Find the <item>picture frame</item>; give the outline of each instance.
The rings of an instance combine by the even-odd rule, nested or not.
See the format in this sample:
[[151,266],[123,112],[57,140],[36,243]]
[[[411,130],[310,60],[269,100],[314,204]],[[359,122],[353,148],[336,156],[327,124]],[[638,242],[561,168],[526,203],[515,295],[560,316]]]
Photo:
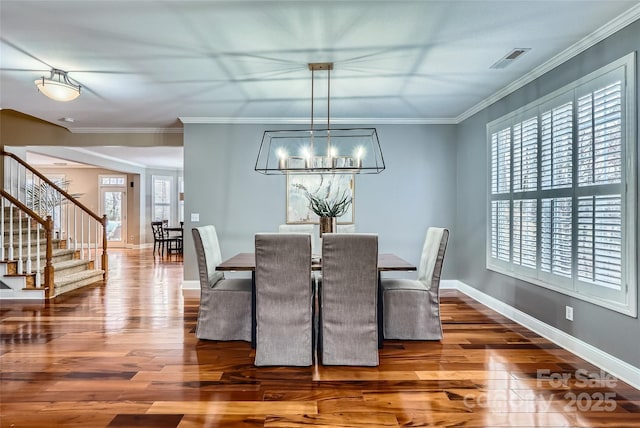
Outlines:
[[355,192],[355,174],[333,174],[287,174],[286,193],[286,224],[319,224],[319,218],[309,207],[309,201],[305,195],[305,191],[318,195],[323,195],[330,198],[340,196],[345,190],[349,190],[352,202],[344,215],[337,218],[338,224],[354,224]]

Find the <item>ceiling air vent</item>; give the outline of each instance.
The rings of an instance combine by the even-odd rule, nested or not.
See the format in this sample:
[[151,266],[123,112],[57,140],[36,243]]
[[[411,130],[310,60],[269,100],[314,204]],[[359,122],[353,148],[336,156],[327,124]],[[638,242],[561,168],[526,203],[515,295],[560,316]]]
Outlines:
[[517,59],[521,57],[524,54],[532,48],[514,48],[501,59],[499,60],[490,67],[492,69],[501,69],[505,68],[511,64]]

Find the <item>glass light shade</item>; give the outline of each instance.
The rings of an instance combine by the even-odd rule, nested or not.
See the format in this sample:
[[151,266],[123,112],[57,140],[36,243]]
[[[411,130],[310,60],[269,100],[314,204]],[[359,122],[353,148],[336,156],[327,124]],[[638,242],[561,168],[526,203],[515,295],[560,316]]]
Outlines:
[[69,81],[69,80],[65,71],[53,69],[49,78],[42,77],[34,82],[39,92],[54,100],[64,102],[71,101],[79,97],[80,93],[80,85],[75,85]]
[[263,137],[254,170],[264,174],[303,173],[379,173],[385,169],[384,162],[377,133],[375,128],[354,128],[348,129],[284,130],[265,131]]

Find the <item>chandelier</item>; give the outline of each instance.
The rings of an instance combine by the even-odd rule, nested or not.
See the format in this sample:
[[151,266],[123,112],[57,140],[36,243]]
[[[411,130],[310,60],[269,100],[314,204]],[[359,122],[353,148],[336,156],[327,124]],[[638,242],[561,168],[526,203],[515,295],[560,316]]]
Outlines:
[[64,102],[73,100],[79,97],[81,88],[81,86],[73,84],[69,79],[66,72],[58,69],[52,68],[50,72],[50,78],[45,78],[44,76],[34,82],[39,92],[54,100]]
[[[309,63],[308,67],[312,74],[311,95],[311,119],[310,130],[268,130],[264,132],[254,170],[264,174],[309,173],[380,173],[385,167],[376,128],[368,128],[332,129],[330,122],[330,76],[334,63]],[[326,128],[316,129],[314,125],[314,77],[316,71],[327,71],[327,111]]]

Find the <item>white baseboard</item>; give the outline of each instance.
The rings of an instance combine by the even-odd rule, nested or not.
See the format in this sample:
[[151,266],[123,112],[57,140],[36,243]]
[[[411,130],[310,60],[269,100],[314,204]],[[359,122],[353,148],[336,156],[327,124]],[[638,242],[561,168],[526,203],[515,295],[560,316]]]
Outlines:
[[183,280],[182,283],[182,290],[200,290],[200,284],[199,280]]
[[458,280],[442,280],[440,289],[456,289],[493,310],[542,336],[556,344],[604,370],[635,388],[640,390],[640,369],[587,343],[580,340],[555,327],[549,325],[521,311]]

